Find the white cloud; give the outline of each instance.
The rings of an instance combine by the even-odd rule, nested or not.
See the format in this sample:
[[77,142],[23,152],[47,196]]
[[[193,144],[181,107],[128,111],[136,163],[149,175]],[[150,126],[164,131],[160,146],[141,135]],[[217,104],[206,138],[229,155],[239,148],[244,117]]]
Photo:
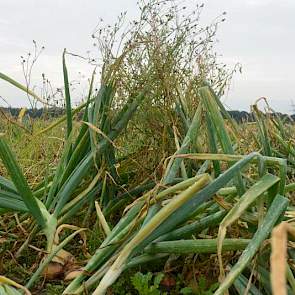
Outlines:
[[[295,24],[295,0],[229,0],[225,1],[215,0],[206,0],[202,19],[202,23],[207,23],[223,12],[227,10],[227,21],[220,26],[218,34],[220,41],[215,48],[223,55],[220,59],[232,65],[239,61],[243,66],[243,74],[235,76],[234,83],[225,101],[234,109],[246,109],[259,96],[268,96],[280,112],[285,112],[289,111],[290,102],[293,97],[293,90],[295,83],[295,77],[293,73],[295,65],[295,42],[293,37]],[[43,71],[57,87],[62,85],[61,55],[64,46],[71,51],[84,55],[92,45],[91,34],[99,18],[103,17],[107,22],[113,22],[120,11],[127,10],[131,19],[137,15],[136,0],[107,1],[99,0],[46,0],[42,1],[32,0],[21,1],[16,0],[0,1],[0,10],[3,16],[0,20],[0,71],[11,75],[17,79],[23,80],[19,59],[20,55],[24,54],[32,48],[32,39],[37,40],[39,45],[45,45],[46,49],[44,53],[40,58],[33,75],[33,79],[37,84]],[[21,96],[20,92],[7,84],[0,82],[0,95],[5,96],[11,104],[20,105],[28,104],[25,98]],[[71,78],[76,79],[79,71],[90,75],[91,71],[87,65],[79,60],[70,58],[68,64]]]

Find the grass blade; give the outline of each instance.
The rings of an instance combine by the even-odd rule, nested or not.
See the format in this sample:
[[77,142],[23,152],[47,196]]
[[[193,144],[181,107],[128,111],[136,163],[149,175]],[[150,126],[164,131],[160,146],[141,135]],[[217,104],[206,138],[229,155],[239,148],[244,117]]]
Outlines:
[[18,165],[14,156],[5,141],[0,137],[0,156],[4,164],[10,175],[13,182],[24,202],[26,206],[41,228],[45,228],[46,222],[40,209],[39,205],[36,200],[24,176],[21,171],[20,167]]
[[[180,254],[203,253],[217,253],[217,245],[218,239],[198,239],[196,240],[185,240],[171,241],[157,242],[153,243],[147,247],[146,247],[144,251],[149,254],[165,253],[176,254]],[[229,251],[244,250],[249,243],[250,239],[224,239],[222,246],[222,251]]]
[[228,213],[221,222],[218,233],[218,257],[220,269],[220,276],[222,280],[224,277],[224,272],[221,253],[222,251],[222,243],[226,235],[226,229],[243,214],[250,205],[259,197],[277,183],[279,182],[279,178],[270,174],[264,176],[248,190],[245,193],[238,201],[232,209]]
[[64,85],[65,89],[65,99],[66,109],[67,127],[67,139],[70,135],[72,130],[72,117],[71,100],[69,86],[68,73],[65,59],[66,49],[64,49],[62,60],[63,66]]
[[238,261],[232,268],[230,272],[214,294],[217,295],[223,295],[233,283],[239,275],[247,265],[256,253],[260,246],[263,241],[267,238],[275,224],[279,218],[286,209],[288,205],[289,201],[285,198],[278,194],[273,201],[261,225],[253,237],[251,241],[240,257]]
[[16,81],[15,80],[0,72],[0,79],[1,79],[11,84],[17,88],[24,91],[25,92],[34,98],[38,101],[45,105],[48,105],[48,102],[45,100],[44,100],[39,96],[31,90],[29,89],[25,86]]

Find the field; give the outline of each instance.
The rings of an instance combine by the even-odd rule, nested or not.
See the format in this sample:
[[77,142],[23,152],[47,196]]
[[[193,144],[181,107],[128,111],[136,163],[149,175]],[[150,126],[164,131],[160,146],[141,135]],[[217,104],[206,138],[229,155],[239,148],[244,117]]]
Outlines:
[[[132,116],[128,109],[137,107],[138,100],[127,103],[124,114],[119,110],[119,118],[111,118],[114,122],[122,120],[122,134],[116,139],[119,128],[106,130],[88,119],[83,121],[72,118],[72,131],[68,133],[65,122],[47,131],[56,119],[51,121],[40,119],[34,121],[34,134],[28,134],[17,125],[3,121],[1,144],[1,224],[1,272],[18,283],[25,284],[35,293],[54,294],[61,293],[70,278],[76,277],[66,289],[65,294],[80,293],[85,288],[97,287],[95,294],[103,294],[109,286],[112,294],[164,294],[202,294],[213,285],[208,294],[222,294],[228,287],[234,293],[243,294],[245,287],[255,294],[266,294],[270,293],[271,249],[268,237],[277,223],[284,220],[279,227],[286,226],[292,234],[293,200],[294,151],[292,145],[295,127],[289,122],[284,122],[278,117],[263,113],[256,109],[257,122],[238,124],[227,116],[210,86],[202,86],[200,90],[200,105],[187,129],[181,125],[170,130],[168,126],[162,126],[157,130],[147,130],[141,135],[142,127],[134,114],[128,125],[124,115]],[[152,131],[158,131],[164,144],[155,139],[150,141],[142,137]],[[290,291],[294,283],[291,259],[287,275]],[[89,107],[94,111],[103,94],[102,90]],[[286,251],[282,238],[277,241],[280,251]],[[200,115],[200,106],[205,107],[207,112]],[[109,272],[115,265],[118,272]],[[284,257],[275,263],[284,263]],[[156,278],[153,284],[151,270]],[[101,288],[102,282],[107,282],[105,287]]]
[[[0,294],[138,294],[142,295],[173,294],[254,294],[295,294],[295,254],[294,249],[295,131],[294,122],[287,117],[280,117],[268,105],[265,99],[258,100],[251,108],[255,121],[238,123],[232,119],[222,103],[221,98],[235,71],[218,64],[211,45],[217,26],[224,19],[219,19],[210,27],[196,29],[198,22],[198,14],[178,19],[179,8],[160,7],[156,0],[142,8],[141,20],[133,25],[118,57],[113,54],[113,46],[118,27],[101,29],[98,36],[92,37],[100,43],[103,60],[98,82],[94,73],[89,82],[88,95],[77,109],[71,106],[72,89],[67,68],[67,59],[70,54],[65,49],[62,60],[63,65],[65,114],[57,118],[43,117],[32,119],[23,110],[17,118],[2,112],[0,126]],[[25,91],[31,98],[44,104],[44,108],[51,107],[51,102],[1,72],[0,77],[9,85]],[[175,18],[179,26],[175,30]],[[197,61],[199,72],[195,71]]]

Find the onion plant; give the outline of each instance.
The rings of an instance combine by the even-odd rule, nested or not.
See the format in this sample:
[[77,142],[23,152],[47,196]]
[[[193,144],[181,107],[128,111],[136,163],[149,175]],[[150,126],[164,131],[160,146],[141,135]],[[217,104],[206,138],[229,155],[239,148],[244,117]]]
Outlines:
[[[9,210],[24,212],[32,217],[33,230],[28,240],[40,229],[46,236],[47,241],[46,252],[51,253],[55,252],[56,245],[54,239],[58,226],[70,218],[86,203],[98,195],[102,187],[103,176],[106,169],[111,171],[116,162],[114,158],[114,149],[112,143],[126,127],[130,119],[144,98],[145,93],[141,92],[134,97],[130,97],[121,109],[111,112],[115,90],[112,80],[102,81],[102,85],[97,94],[93,93],[93,76],[90,86],[87,102],[84,106],[84,115],[76,138],[72,129],[72,115],[76,110],[72,111],[68,76],[64,52],[63,59],[63,65],[65,88],[67,129],[65,146],[60,161],[50,179],[41,183],[36,191],[30,187],[13,153],[3,137],[0,138],[0,157],[10,176],[10,180],[1,176],[0,207]],[[26,90],[13,80],[8,81],[20,89]],[[95,126],[101,133],[94,132],[89,126]],[[30,279],[29,286],[33,283]],[[4,75],[5,80],[9,79]]]
[[[26,240],[18,250],[18,256],[40,233],[46,236],[45,255],[23,287],[4,277],[0,277],[0,292],[19,294],[14,287],[23,289],[28,295],[38,278],[76,236],[94,226],[86,224],[96,212],[98,217],[94,227],[100,224],[104,238],[95,252],[91,253],[79,270],[71,274],[72,281],[65,287],[63,294],[80,294],[87,292],[97,295],[105,294],[125,271],[152,261],[165,261],[170,255],[211,254],[219,266],[219,287],[214,294],[220,295],[233,290],[239,294],[271,294],[270,270],[275,268],[275,258],[270,268],[271,249],[268,240],[274,227],[282,221],[290,222],[295,216],[291,195],[295,188],[294,178],[295,150],[291,136],[293,126],[268,109],[266,113],[259,111],[257,103],[252,107],[255,121],[250,127],[247,123],[238,125],[229,115],[220,99],[226,83],[231,75],[218,66],[211,72],[210,64],[216,64],[216,55],[207,48],[214,38],[217,23],[205,29],[198,27],[199,6],[195,17],[177,18],[177,7],[164,6],[170,1],[149,1],[141,10],[140,20],[122,37],[123,52],[114,53],[115,36],[119,29],[118,24],[112,33],[106,29],[99,30],[94,36],[102,50],[104,63],[98,92],[95,86],[95,72],[91,79],[86,101],[76,108],[72,108],[71,101],[70,74],[67,69],[65,49],[62,58],[64,84],[65,114],[45,128],[32,133],[32,140],[62,124],[66,126],[64,144],[57,164],[38,185],[31,186],[4,134],[0,134],[0,158],[10,177],[0,176],[0,214],[15,212],[18,224],[27,228]],[[280,259],[281,266],[287,265],[286,278],[281,278],[290,294],[295,292],[294,265]],[[43,103],[44,99],[31,90],[1,72],[0,78]],[[285,259],[288,253],[294,261],[293,243],[287,244],[286,232],[283,242]],[[64,228],[75,230],[60,242],[58,236]],[[80,212],[85,219],[77,225],[72,221]],[[200,74],[196,75],[194,70],[197,57]],[[157,12],[161,7],[167,9],[161,16]],[[276,244],[278,239],[276,229],[274,233]]]

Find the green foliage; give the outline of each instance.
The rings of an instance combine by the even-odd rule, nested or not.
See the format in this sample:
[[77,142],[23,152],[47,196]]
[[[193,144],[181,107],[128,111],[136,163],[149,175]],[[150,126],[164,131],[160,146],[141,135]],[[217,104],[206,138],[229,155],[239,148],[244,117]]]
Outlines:
[[155,276],[150,272],[146,273],[148,274],[143,274],[139,272],[137,272],[131,279],[132,283],[134,287],[138,292],[139,295],[156,295],[167,294],[166,292],[162,292],[159,288],[161,282],[164,276],[164,274],[160,273]]
[[[48,287],[47,293],[80,294],[94,290],[93,295],[103,295],[111,289],[118,294],[133,294],[134,288],[139,295],[159,295],[168,292],[161,284],[164,274],[137,273],[130,279],[124,276],[132,268],[168,258],[169,254],[194,256],[193,268],[199,265],[201,273],[210,271],[200,263],[208,259],[208,267],[214,268],[216,277],[216,260],[212,260],[210,253],[218,253],[221,276],[224,264],[230,270],[219,285],[215,284],[209,287],[206,279],[200,275],[196,286],[177,281],[171,292],[200,295],[223,294],[234,285],[246,285],[249,280],[258,281],[264,289],[269,289],[269,264],[261,266],[255,256],[262,251],[266,261],[270,256],[269,244],[262,247],[276,224],[283,219],[290,221],[294,218],[294,206],[288,204],[293,198],[295,167],[295,151],[291,137],[293,127],[284,128],[284,122],[256,111],[255,128],[238,126],[232,121],[220,100],[220,95],[232,74],[218,64],[212,46],[217,26],[222,19],[205,28],[199,27],[199,14],[202,7],[198,5],[194,14],[184,15],[185,7],[170,6],[171,0],[140,1],[140,21],[133,23],[118,44],[116,37],[123,19],[123,14],[113,31],[108,27],[93,33],[104,61],[99,91],[93,91],[94,74],[90,84],[87,102],[72,111],[70,82],[65,62],[65,51],[63,57],[66,115],[55,122],[37,122],[30,131],[22,120],[6,127],[1,126],[0,148],[1,168],[0,186],[1,242],[13,245],[12,256],[17,256],[25,250],[39,252],[36,265],[28,257],[23,266],[25,270],[20,280],[27,283],[26,287],[32,289],[44,270],[63,248],[72,244],[68,249],[76,251],[75,256],[82,270],[69,285]],[[38,100],[43,99],[27,88],[0,72],[1,78]],[[78,123],[73,116],[84,109],[83,119]],[[87,241],[83,233],[89,226],[93,235]],[[288,273],[289,285],[295,284],[291,267]],[[248,268],[251,263],[257,267],[250,278]],[[104,232],[100,227],[102,223],[112,230]],[[259,132],[258,140],[253,136],[256,126]],[[115,45],[122,44],[117,53],[113,53]],[[95,212],[94,201],[103,211]],[[67,125],[66,133],[61,129],[63,122]],[[65,276],[68,265],[61,265]],[[49,143],[52,137],[60,143]],[[24,164],[24,159],[29,159],[31,164]]]
[[125,275],[120,277],[118,281],[112,286],[111,290],[113,294],[118,295],[130,295],[132,294],[131,290],[133,291],[134,288],[133,287],[131,281],[130,283],[130,278],[129,274],[125,274]]
[[45,291],[41,291],[41,295],[54,295],[61,294],[64,288],[64,285],[59,283],[60,284],[48,283],[44,286],[43,290]]
[[215,283],[208,286],[208,282],[204,276],[200,276],[200,277],[196,283],[196,287],[195,288],[189,287],[185,287],[180,290],[180,294],[187,295],[213,295],[219,285],[219,283]]
[[180,291],[180,294],[189,295],[189,294],[193,294],[193,289],[190,287],[184,287],[186,288],[182,288]]
[[218,288],[219,284],[220,283],[215,283],[208,287],[208,285],[207,281],[205,277],[201,276],[198,281],[197,286],[198,284],[198,289],[195,295],[213,295],[217,288]]

